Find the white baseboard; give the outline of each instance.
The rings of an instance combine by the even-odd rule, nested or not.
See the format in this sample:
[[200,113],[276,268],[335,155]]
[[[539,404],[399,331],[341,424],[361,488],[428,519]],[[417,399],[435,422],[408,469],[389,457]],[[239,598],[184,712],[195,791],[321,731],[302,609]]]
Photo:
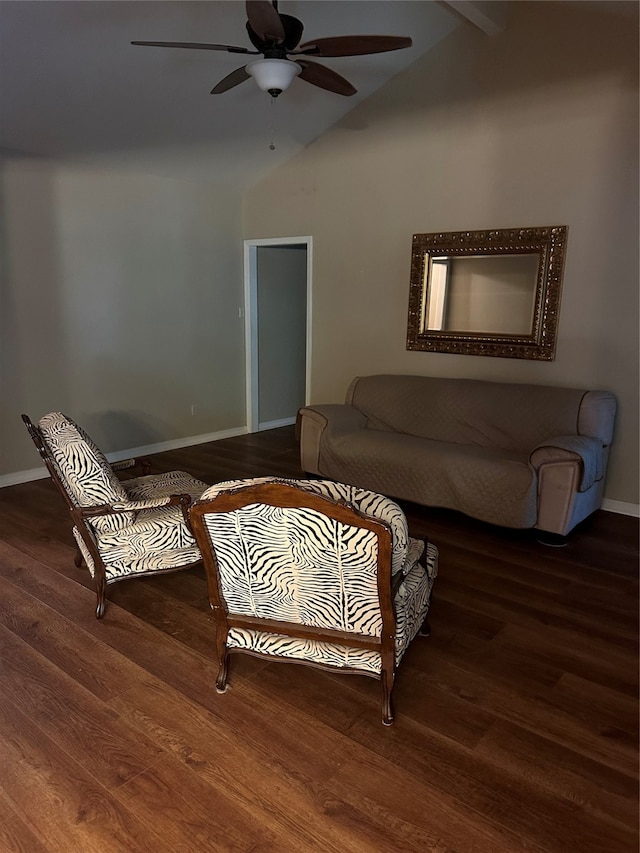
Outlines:
[[605,498],[602,503],[601,509],[619,514],[636,517],[640,517],[640,505],[636,504],[609,499]]
[[[187,437],[128,449],[107,454],[108,461],[116,462],[131,458],[159,453],[246,434],[249,430],[245,426],[227,430]],[[0,488],[19,484],[49,477],[46,467],[42,467],[20,471],[0,476]]]
[[295,424],[296,420],[295,416],[287,418],[258,424],[258,431],[264,431],[281,427]]
[[107,454],[109,461],[115,462],[130,458],[153,454],[182,448],[247,434],[248,430],[246,426],[226,430],[162,442]]
[[45,478],[49,476],[48,471],[43,465],[42,467],[20,471],[4,475],[0,475],[0,487],[10,486]]

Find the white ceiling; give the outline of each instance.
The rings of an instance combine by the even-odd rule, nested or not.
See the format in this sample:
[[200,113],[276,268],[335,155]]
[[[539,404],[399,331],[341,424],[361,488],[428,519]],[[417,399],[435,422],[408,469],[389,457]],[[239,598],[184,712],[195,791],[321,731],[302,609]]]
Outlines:
[[[299,17],[305,25],[303,40],[343,34],[382,34],[410,36],[415,44],[409,49],[375,55],[321,60],[356,85],[359,94],[349,98],[333,94],[298,80],[274,102],[250,80],[224,94],[213,96],[208,93],[219,80],[251,58],[224,52],[152,48],[129,45],[131,40],[192,41],[220,43],[251,47],[245,29],[246,14],[243,0],[110,0],[1,0],[0,5],[0,146],[5,152],[190,179],[247,185],[312,141],[362,100],[432,47],[457,25],[470,25],[443,2],[424,0],[281,0],[279,11]],[[268,150],[272,135],[276,150]]]

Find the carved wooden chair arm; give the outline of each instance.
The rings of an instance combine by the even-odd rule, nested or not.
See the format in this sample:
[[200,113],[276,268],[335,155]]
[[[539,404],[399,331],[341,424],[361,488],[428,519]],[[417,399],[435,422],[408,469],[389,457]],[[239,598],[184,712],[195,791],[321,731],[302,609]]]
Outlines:
[[186,494],[180,494],[159,498],[136,501],[125,501],[114,503],[110,505],[103,505],[91,507],[77,507],[76,512],[83,518],[88,518],[134,512],[145,509],[151,509],[160,507],[180,505],[182,509],[183,515],[186,521],[188,517],[188,509],[192,500],[190,495]]
[[117,462],[111,463],[111,466],[114,471],[120,471],[138,468],[140,468],[143,476],[148,475],[151,470],[151,461],[146,457],[142,457],[138,458],[131,458]]

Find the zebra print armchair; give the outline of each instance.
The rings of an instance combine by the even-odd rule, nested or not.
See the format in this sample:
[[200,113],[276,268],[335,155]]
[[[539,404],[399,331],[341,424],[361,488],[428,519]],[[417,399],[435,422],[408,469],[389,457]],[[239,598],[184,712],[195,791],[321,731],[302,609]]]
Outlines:
[[[72,532],[77,546],[75,564],[79,567],[84,561],[94,581],[97,597],[96,616],[101,619],[106,609],[106,587],[122,579],[191,567],[201,562],[201,556],[187,522],[187,510],[192,501],[200,497],[208,485],[181,471],[150,475],[148,461],[131,459],[111,465],[89,436],[67,416],[59,412],[45,414],[36,427],[25,413],[22,418],[55,484],[65,500],[73,521]],[[138,464],[142,470],[142,476],[120,481],[114,470],[134,469]]]
[[383,724],[393,724],[392,693],[396,669],[409,644],[418,632],[428,636],[427,614],[437,567],[438,551],[433,545],[409,538],[405,515],[394,501],[375,493],[331,481],[262,479],[223,482],[209,488],[191,508],[188,515],[204,560],[212,609],[215,615],[218,668],[216,687],[219,693],[226,690],[230,652],[245,652],[269,658],[301,662],[347,673],[362,673],[381,679]]

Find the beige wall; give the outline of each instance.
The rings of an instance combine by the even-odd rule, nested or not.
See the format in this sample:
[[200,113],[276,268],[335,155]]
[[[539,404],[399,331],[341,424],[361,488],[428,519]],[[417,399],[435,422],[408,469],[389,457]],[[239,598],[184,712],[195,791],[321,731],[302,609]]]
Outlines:
[[[467,25],[368,99],[320,139],[249,192],[245,200],[245,237],[254,239],[306,233],[314,237],[314,272],[312,401],[341,401],[353,375],[380,372],[444,375],[612,390],[619,398],[619,416],[606,493],[609,500],[638,504],[638,24],[583,4],[513,3],[508,30],[490,39]],[[551,364],[496,358],[408,352],[405,347],[411,237],[414,232],[555,225],[570,227],[556,358]]]
[[243,304],[241,203],[238,195],[209,186],[139,175],[121,175],[25,158],[0,160],[2,215],[0,335],[2,374],[0,418],[0,476],[37,467],[39,460],[18,415],[25,411],[34,419],[51,410],[63,410],[87,428],[106,453],[245,426],[243,321],[237,310]]

